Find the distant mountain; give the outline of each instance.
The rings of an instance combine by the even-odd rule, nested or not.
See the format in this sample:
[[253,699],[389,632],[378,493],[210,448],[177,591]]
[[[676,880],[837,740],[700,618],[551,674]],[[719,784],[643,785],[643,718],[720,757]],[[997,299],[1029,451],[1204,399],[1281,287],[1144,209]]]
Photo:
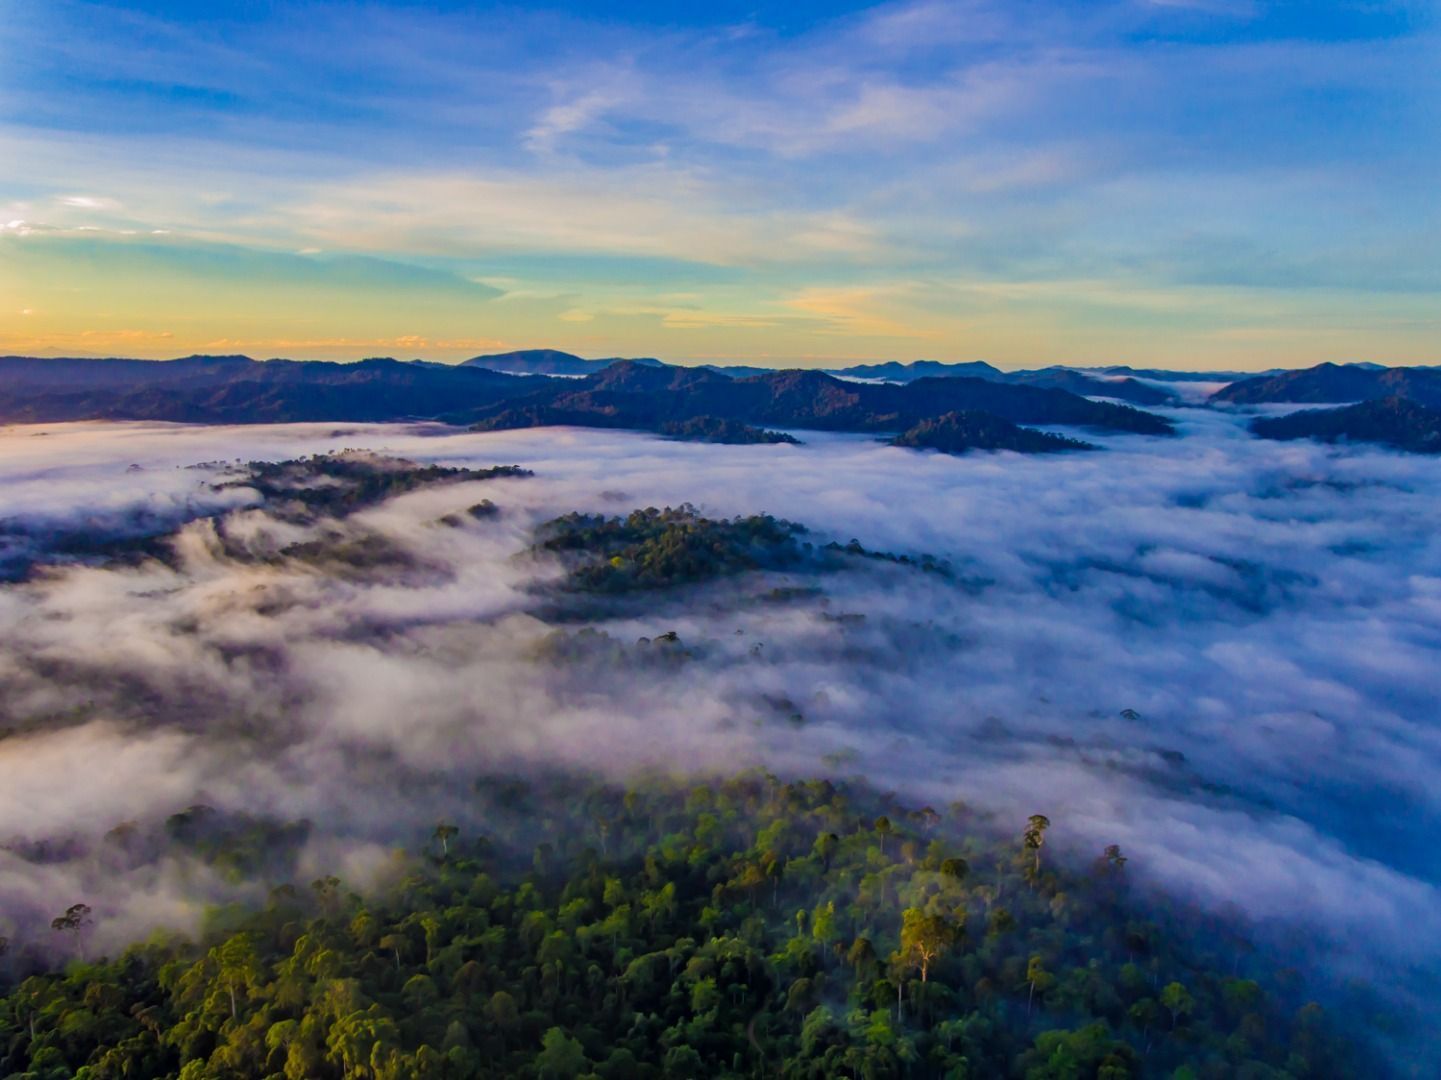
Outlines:
[[1379,444],[1414,453],[1441,454],[1441,409],[1433,408],[1403,397],[1394,396],[1371,400],[1340,408],[1307,410],[1275,418],[1256,419],[1251,426],[1252,432],[1264,438],[1285,440],[1307,438],[1328,442],[1362,442]]
[[1090,370],[1109,375],[1119,375],[1155,381],[1172,382],[1234,382],[1250,378],[1273,375],[1279,373],[1276,369],[1264,372],[1208,371],[1193,372],[1165,369],[1138,369],[1125,365],[1111,365]]
[[[582,376],[593,374],[616,362],[620,358],[588,359],[554,349],[533,349],[475,357],[465,361],[459,366],[484,368],[493,371],[515,374],[536,375]],[[646,358],[634,362],[658,367],[662,361]]]
[[818,371],[788,371],[734,379],[705,369],[654,367],[623,361],[584,379],[548,385],[527,396],[478,408],[468,417],[478,429],[489,430],[559,424],[656,430],[663,424],[704,416],[737,421],[748,425],[844,431],[897,432],[952,411],[983,411],[1013,423],[1074,425],[1150,434],[1171,434],[1173,429],[1166,420],[1127,406],[1094,402],[1062,390],[1022,386],[963,377],[927,378],[901,385],[844,381]]
[[535,381],[483,370],[375,359],[352,363],[277,360],[258,361],[242,356],[194,356],[172,361],[0,357],[0,422],[49,422],[89,419],[168,421],[194,423],[273,423],[311,421],[383,421],[433,418],[458,408],[473,408],[535,390]]
[[1407,398],[1432,406],[1441,405],[1441,369],[1424,367],[1405,367],[1385,368],[1368,365],[1342,365],[1324,363],[1311,368],[1246,379],[1226,387],[1211,396],[1211,402],[1235,404],[1298,403],[1335,404],[1364,401],[1396,396]]
[[842,378],[907,383],[925,378],[962,377],[985,379],[989,381],[1065,390],[1083,396],[1103,396],[1148,406],[1173,404],[1177,399],[1166,390],[1141,383],[1132,378],[1112,379],[1102,378],[1073,368],[1058,366],[1029,371],[1005,372],[986,362],[945,363],[925,360],[904,364],[893,362],[832,369],[826,373]]
[[891,441],[891,445],[919,449],[933,449],[953,454],[964,453],[973,450],[1007,450],[1025,453],[1043,453],[1093,449],[1092,444],[1019,426],[991,414],[972,411],[946,413],[933,419],[924,420]]
[[[847,380],[861,379],[876,382],[909,383],[925,378],[962,377],[1064,390],[1084,396],[1104,396],[1142,406],[1158,406],[1176,403],[1177,398],[1163,389],[1128,378],[1105,378],[1073,368],[1057,366],[1031,371],[1005,372],[984,361],[950,363],[921,359],[907,364],[895,361],[824,370],[824,374]],[[572,377],[594,374],[617,362],[618,358],[588,359],[554,349],[534,349],[472,358],[461,365],[517,374],[545,374]],[[777,373],[786,370],[744,365],[706,364],[689,370],[704,370],[732,378],[744,378]],[[661,367],[662,361],[646,358],[634,362]],[[1162,373],[1183,379],[1183,373]]]
[[707,364],[697,366],[702,370],[707,370],[730,377],[741,377],[770,374],[777,370],[773,368],[744,365],[721,365]]
[[983,361],[948,363],[926,360],[919,360],[909,363],[891,362],[858,365],[839,369],[827,369],[827,374],[845,378],[855,378],[904,382],[910,382],[920,378],[956,376],[990,379],[1003,379],[1006,373]]
[[1065,390],[1082,396],[1107,397],[1145,406],[1159,406],[1173,404],[1178,400],[1175,394],[1132,378],[1102,378],[1071,368],[1057,366],[1038,370],[1010,373],[1003,376],[1004,381],[1015,384]]

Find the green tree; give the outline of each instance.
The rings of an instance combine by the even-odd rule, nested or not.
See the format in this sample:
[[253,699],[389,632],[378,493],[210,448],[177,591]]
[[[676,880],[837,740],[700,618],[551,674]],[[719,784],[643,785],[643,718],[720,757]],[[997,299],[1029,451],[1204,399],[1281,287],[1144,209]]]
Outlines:
[[558,1026],[548,1029],[542,1039],[542,1049],[535,1060],[537,1075],[544,1080],[572,1080],[587,1071],[588,1062],[581,1044]]
[[874,828],[879,838],[879,846],[881,854],[884,854],[886,837],[892,834],[894,830],[893,825],[889,817],[883,815],[876,818],[874,822]]
[[1044,995],[1055,982],[1055,976],[1045,969],[1042,955],[1034,954],[1029,957],[1026,975],[1028,987],[1028,994],[1027,1017],[1031,1015],[1035,995],[1038,990]]
[[1180,1017],[1190,1014],[1194,1007],[1194,999],[1185,986],[1179,982],[1173,981],[1163,988],[1160,995],[1160,1001],[1170,1014],[1171,1020],[1171,1027],[1174,1029]]
[[918,968],[923,985],[927,980],[930,967],[955,941],[957,932],[953,924],[940,916],[926,913],[915,907],[903,911],[900,938],[900,955],[904,963]]

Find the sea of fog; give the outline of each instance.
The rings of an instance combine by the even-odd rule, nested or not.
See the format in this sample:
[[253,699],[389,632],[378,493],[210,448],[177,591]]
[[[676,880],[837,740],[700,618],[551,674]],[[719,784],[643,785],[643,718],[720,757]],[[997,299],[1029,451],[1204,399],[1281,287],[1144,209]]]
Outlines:
[[[214,492],[192,462],[285,458],[354,446],[453,465],[523,464],[536,476],[422,490],[360,514],[349,527],[379,530],[436,572],[380,582],[226,559],[205,521],[186,527],[176,566],[71,569],[0,587],[0,691],[10,736],[0,740],[0,833],[53,851],[43,860],[0,849],[0,932],[85,899],[112,940],[195,918],[197,897],[224,891],[197,868],[166,862],[118,876],[88,855],[93,839],[122,820],[154,820],[196,802],[315,821],[305,867],[363,881],[443,813],[465,819],[466,782],[478,772],[560,766],[625,774],[640,767],[734,769],[757,763],[804,775],[861,774],[917,803],[961,800],[1006,824],[1047,813],[1056,847],[1086,857],[1118,842],[1141,881],[1293,935],[1337,972],[1375,974],[1429,997],[1441,962],[1441,732],[1441,461],[1374,450],[1254,440],[1233,413],[1172,409],[1181,438],[1102,437],[1103,452],[1044,458],[991,453],[954,457],[887,447],[868,437],[800,433],[806,445],[728,447],[671,442],[638,434],[557,429],[461,435],[430,427],[329,425],[218,428],[81,424],[0,428],[0,527],[117,529],[231,507],[233,535],[300,532],[246,506],[245,491]],[[655,600],[597,624],[623,642],[675,629],[695,658],[671,670],[563,669],[537,659],[536,586],[560,570],[524,553],[534,524],[570,509],[611,512],[683,502],[714,516],[765,511],[806,524],[818,538],[949,559],[953,579],[878,564],[827,576],[825,603],[769,606],[732,602],[725,585]],[[436,519],[486,497],[502,507],[498,519],[451,529]],[[776,720],[776,701],[803,714],[803,724]]]

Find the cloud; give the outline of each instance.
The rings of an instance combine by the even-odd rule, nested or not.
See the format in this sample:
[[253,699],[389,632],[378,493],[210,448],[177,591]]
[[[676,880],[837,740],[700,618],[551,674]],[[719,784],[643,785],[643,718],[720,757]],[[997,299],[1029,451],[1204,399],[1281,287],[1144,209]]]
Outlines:
[[886,301],[904,296],[909,290],[904,284],[886,288],[862,287],[838,289],[817,288],[804,290],[784,301],[786,307],[822,321],[827,333],[874,337],[935,338],[937,334],[882,312]]
[[543,155],[555,154],[562,139],[584,130],[603,118],[610,111],[628,103],[635,93],[634,81],[628,71],[602,68],[586,72],[582,79],[573,79],[572,83],[579,83],[584,89],[576,90],[570,85],[559,85],[553,91],[560,100],[546,108],[522,137],[523,145],[532,152]]
[[103,197],[89,196],[66,196],[60,200],[63,205],[67,207],[83,209],[117,209],[118,205],[115,200]]

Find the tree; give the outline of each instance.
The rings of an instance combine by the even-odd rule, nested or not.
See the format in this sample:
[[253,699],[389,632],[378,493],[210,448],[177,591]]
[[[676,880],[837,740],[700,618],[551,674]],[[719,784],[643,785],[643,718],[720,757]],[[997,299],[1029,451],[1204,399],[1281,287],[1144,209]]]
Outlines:
[[835,903],[829,900],[823,907],[818,907],[813,914],[811,920],[811,935],[818,945],[825,947],[831,945],[840,936],[836,923]]
[[824,871],[829,872],[832,860],[839,845],[839,837],[834,833],[825,833],[818,836],[813,846],[813,853],[821,859]]
[[1119,845],[1112,844],[1105,847],[1101,857],[1097,860],[1096,865],[1097,872],[1104,876],[1119,877],[1128,859],[1122,853]]
[[868,937],[858,936],[853,942],[847,953],[846,959],[859,978],[863,970],[869,971],[874,968],[877,957],[873,944]]
[[903,911],[900,939],[900,954],[909,964],[918,968],[922,983],[926,983],[930,966],[956,939],[956,928],[947,920],[937,915],[927,914],[915,907]]
[[400,949],[408,943],[404,934],[392,933],[381,937],[377,943],[380,948],[392,951],[397,972],[401,968]]
[[1194,1007],[1194,999],[1183,984],[1173,981],[1163,988],[1160,995],[1160,1002],[1169,1011],[1171,1018],[1171,1026],[1173,1031],[1179,1018],[1190,1013]]
[[542,1039],[542,1049],[535,1059],[537,1073],[544,1080],[572,1080],[587,1071],[588,1062],[581,1043],[568,1035],[559,1026],[548,1029]]
[[892,823],[887,816],[882,815],[875,820],[874,824],[874,828],[879,837],[879,845],[881,854],[884,854],[885,842],[885,838],[894,831]]
[[241,934],[231,938],[213,952],[218,966],[216,979],[226,992],[232,1021],[238,1019],[237,991],[248,991],[265,980],[265,972],[257,954],[252,936]]
[[83,959],[82,931],[91,924],[92,909],[84,903],[78,903],[71,906],[61,915],[52,920],[51,928],[58,933],[71,933],[76,955]]
[[1055,983],[1055,976],[1045,970],[1042,957],[1038,954],[1032,954],[1029,959],[1027,967],[1028,997],[1027,1017],[1031,1015],[1035,993],[1038,989],[1043,994]]
[[1040,867],[1041,849],[1045,843],[1044,834],[1051,824],[1048,818],[1039,814],[1030,815],[1027,827],[1023,834],[1023,845],[1026,850],[1033,852],[1034,856],[1033,873],[1039,874]]
[[954,857],[948,857],[942,861],[939,869],[942,875],[957,882],[963,881],[969,872],[969,866],[964,858]]
[[1139,1027],[1143,1038],[1147,1037],[1150,1029],[1159,1017],[1159,1009],[1154,999],[1150,997],[1144,997],[1134,1003],[1127,1012],[1131,1021]]
[[312,882],[311,887],[317,898],[322,910],[328,914],[334,914],[339,905],[340,890],[342,885],[340,879],[331,874]]
[[519,1010],[515,999],[509,992],[502,990],[494,993],[488,1003],[486,1009],[488,1017],[500,1035],[502,1047],[504,1049],[506,1033],[512,1031],[519,1025],[520,1017]]
[[448,858],[448,840],[458,835],[459,830],[457,826],[442,822],[436,826],[432,835],[434,840],[438,840],[442,848],[442,858]]

